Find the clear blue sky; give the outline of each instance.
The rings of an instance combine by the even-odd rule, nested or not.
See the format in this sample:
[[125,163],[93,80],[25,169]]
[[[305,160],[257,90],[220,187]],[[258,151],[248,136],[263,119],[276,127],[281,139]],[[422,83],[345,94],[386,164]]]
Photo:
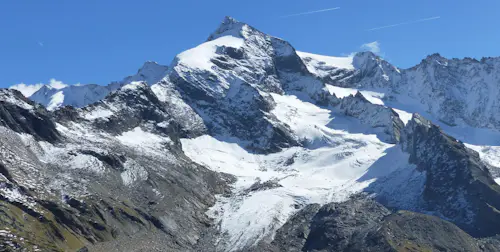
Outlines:
[[[78,83],[89,83],[106,84],[136,72],[145,60],[152,60],[168,65],[176,54],[202,43],[227,14],[254,26],[262,31],[287,40],[298,50],[327,55],[341,55],[360,50],[362,44],[374,41],[380,42],[381,52],[391,63],[404,68],[415,65],[426,55],[437,52],[446,57],[468,57],[500,56],[499,0],[470,1],[466,0],[382,0],[374,1],[342,0],[259,0],[247,1],[225,0],[185,0],[179,1],[171,0],[117,1],[95,0],[75,1],[71,0],[29,1],[0,1],[0,88],[23,82],[27,84],[46,82],[52,78],[71,84]],[[441,19],[371,31],[366,31],[371,28],[427,18],[440,15]],[[279,16],[340,6],[339,10],[285,18]]]

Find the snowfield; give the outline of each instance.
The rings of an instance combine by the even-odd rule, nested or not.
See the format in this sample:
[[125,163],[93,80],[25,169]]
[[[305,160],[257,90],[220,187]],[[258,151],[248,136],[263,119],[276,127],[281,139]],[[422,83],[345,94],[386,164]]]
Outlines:
[[192,67],[199,69],[206,70],[211,70],[214,65],[211,61],[216,55],[217,48],[223,46],[235,48],[240,48],[244,43],[243,39],[231,36],[224,36],[208,42],[202,44],[194,48],[188,50],[176,56],[180,63],[187,66]]
[[[374,193],[397,199],[399,206],[406,206],[410,210],[421,193],[425,179],[425,172],[419,172],[408,161],[409,155],[405,153],[397,146],[383,142],[364,125],[360,124],[356,119],[343,115],[335,108],[323,108],[302,100],[293,95],[282,95],[270,93],[277,106],[271,113],[280,121],[286,123],[299,138],[305,143],[305,147],[292,147],[273,154],[261,155],[250,153],[241,147],[237,140],[225,141],[206,135],[193,139],[182,139],[183,150],[190,159],[215,171],[236,175],[237,181],[233,186],[233,195],[229,197],[219,196],[216,204],[208,213],[218,224],[222,235],[216,245],[223,251],[233,251],[254,245],[261,240],[272,238],[276,230],[281,227],[290,216],[307,204],[316,203],[322,204],[345,201],[350,195],[363,191]],[[327,85],[329,91],[339,97],[353,95],[359,91],[372,103],[382,105],[388,103],[400,108],[412,108],[404,105],[385,101],[383,92],[360,90]],[[500,151],[499,146],[485,146],[467,145],[479,152],[483,160],[496,168],[500,167],[500,160],[497,155]],[[485,130],[469,127],[452,127],[441,123],[446,131],[460,139],[468,132],[481,132]],[[394,109],[405,124],[411,119],[413,111]],[[487,134],[491,136],[491,129],[483,133],[476,133],[480,139]],[[395,195],[394,188],[404,188]],[[500,184],[500,177],[495,181]],[[400,197],[401,192],[406,196]]]
[[[362,191],[373,182],[397,169],[409,166],[406,154],[400,152],[395,155],[401,155],[400,162],[394,165],[395,160],[389,160],[384,164],[379,161],[393,145],[381,142],[374,134],[364,134],[362,127],[353,120],[330,109],[322,108],[308,102],[302,101],[295,96],[271,94],[277,104],[272,113],[281,121],[287,123],[298,136],[307,142],[305,147],[292,147],[273,154],[260,155],[247,152],[236,142],[225,142],[207,135],[192,139],[182,139],[183,150],[191,159],[215,171],[228,173],[237,177],[237,181],[233,186],[234,194],[227,198],[219,195],[217,204],[209,211],[209,215],[216,219],[220,226],[222,237],[217,245],[225,251],[232,251],[256,244],[260,239],[268,239],[294,213],[307,204],[316,203],[324,204],[346,200],[350,195]],[[349,132],[347,125],[353,126],[354,132]],[[257,187],[265,184],[269,186]],[[341,126],[337,127],[338,122]]]
[[308,66],[308,70],[312,73],[317,74],[321,76],[322,74],[321,70],[320,70],[322,66],[333,67],[343,69],[347,69],[352,70],[354,69],[353,62],[353,56],[344,57],[340,57],[326,56],[309,53],[297,51],[297,55],[304,59],[308,59],[309,63],[305,66]]

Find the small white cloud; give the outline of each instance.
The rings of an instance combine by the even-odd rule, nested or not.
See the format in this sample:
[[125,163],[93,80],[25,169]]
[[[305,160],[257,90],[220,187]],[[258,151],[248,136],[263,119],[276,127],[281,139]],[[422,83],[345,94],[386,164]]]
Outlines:
[[51,88],[57,89],[61,89],[66,87],[69,86],[69,85],[57,80],[53,78],[48,81],[50,82],[46,84],[42,83],[32,84],[28,84],[22,83],[11,86],[10,89],[14,89],[20,91],[25,97],[29,97],[39,90],[41,88],[44,86],[47,86]]
[[39,40],[38,45],[41,47],[45,46],[44,45],[44,43],[40,41]]
[[65,84],[61,81],[55,80],[57,79],[52,78],[52,80],[51,78],[48,85],[53,88],[57,89],[61,89],[68,86],[69,85]]
[[380,54],[381,50],[380,49],[380,43],[378,41],[374,41],[372,42],[363,44],[361,47],[362,50],[370,51],[376,54]]
[[29,97],[30,96],[41,88],[44,84],[38,83],[40,84],[33,84],[29,85],[22,83],[18,84],[17,84],[10,87],[10,89],[14,89],[20,91],[25,97]]

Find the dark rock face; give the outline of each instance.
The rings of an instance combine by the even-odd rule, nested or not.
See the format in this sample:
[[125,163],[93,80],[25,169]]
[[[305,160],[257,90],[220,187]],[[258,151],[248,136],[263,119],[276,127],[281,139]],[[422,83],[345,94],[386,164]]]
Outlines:
[[191,105],[196,112],[201,115],[210,135],[231,135],[241,139],[249,141],[249,145],[245,146],[249,150],[261,153],[270,152],[275,152],[287,147],[299,145],[297,140],[293,136],[287,126],[283,125],[273,125],[267,118],[266,114],[272,110],[274,103],[270,97],[264,97],[259,94],[257,90],[246,83],[234,84],[231,91],[234,95],[217,98],[208,95],[203,91],[179,78],[176,83],[180,88],[181,94],[186,102]]
[[[367,233],[377,229],[378,225],[382,218],[390,213],[387,209],[373,201],[362,199],[352,199],[342,204],[330,203],[320,208],[313,216],[308,227],[309,233],[303,235],[304,243],[302,251],[344,251],[357,246],[359,249],[364,242],[362,233]],[[285,225],[282,229],[278,231],[277,237],[282,241],[287,238],[282,236],[282,231],[286,230],[290,227],[293,227],[293,222],[291,226]],[[376,244],[373,248],[379,248],[384,251],[384,244]],[[314,207],[305,210],[307,211],[314,210]],[[277,242],[276,238],[273,243]]]
[[165,122],[169,122],[171,118],[164,108],[161,103],[146,83],[136,84],[135,89],[122,89],[112,93],[102,101],[96,103],[83,109],[86,110],[91,111],[95,109],[105,109],[111,106],[119,107],[114,114],[105,120],[96,120],[93,122],[96,127],[114,134],[118,134],[136,127],[140,125],[141,123],[150,121],[158,123]]
[[422,197],[425,202],[423,209],[433,212],[455,223],[475,236],[492,236],[500,233],[500,186],[495,183],[485,164],[481,161],[477,152],[469,149],[461,142],[443,133],[440,129],[418,114],[414,114],[413,118],[407,125],[402,133],[401,140],[403,150],[410,153],[410,162],[416,164],[418,169],[426,172],[427,179]]
[[[0,92],[0,125],[7,127],[17,132],[30,134],[34,136],[38,139],[50,142],[54,142],[58,140],[60,136],[47,111],[41,106],[27,99],[17,90],[12,90],[2,89]],[[8,100],[12,100],[9,103]]]
[[493,239],[485,240],[476,240],[453,224],[435,217],[407,211],[400,211],[393,213],[378,203],[363,196],[358,195],[343,203],[331,203],[322,207],[314,204],[306,207],[291,217],[283,227],[278,230],[274,240],[270,245],[260,244],[254,251],[499,251],[497,240]]
[[275,53],[274,59],[277,72],[287,72],[298,73],[302,75],[310,75],[306,67],[300,57],[296,54],[295,50],[290,43],[281,39],[275,38],[271,38],[271,44],[274,49]]
[[105,163],[111,167],[119,171],[124,171],[124,167],[123,163],[126,161],[126,157],[122,155],[118,155],[114,153],[104,152],[99,152],[92,150],[80,150],[80,154],[81,153],[85,155],[90,155],[95,157],[99,160]]
[[381,105],[373,104],[366,99],[360,92],[357,92],[355,96],[351,95],[343,98],[340,103],[340,108],[345,114],[359,119],[362,123],[370,126],[378,132],[381,140],[391,143],[398,143],[400,139],[400,133],[404,126],[404,125],[396,112],[392,109]]
[[64,106],[52,112],[52,116],[53,116],[55,121],[60,121],[64,122],[71,121],[77,121],[79,120],[79,116],[78,111],[75,107],[69,106]]
[[379,234],[385,234],[385,238],[388,244],[393,247],[396,251],[410,251],[414,250],[419,251],[481,251],[476,240],[453,224],[449,222],[442,220],[437,217],[422,214],[406,211],[399,211],[384,218],[382,226]]
[[[318,212],[321,207],[319,204],[312,204],[306,206],[300,211],[292,216],[277,232],[274,239],[268,249],[275,251],[281,251],[279,250],[288,251],[303,251],[310,235],[312,231],[310,227],[313,219]],[[309,242],[309,246],[311,245]]]
[[269,180],[264,182],[258,181],[251,185],[246,191],[246,193],[249,193],[257,191],[269,190],[275,188],[281,187],[283,186],[279,184],[279,181],[273,180]]

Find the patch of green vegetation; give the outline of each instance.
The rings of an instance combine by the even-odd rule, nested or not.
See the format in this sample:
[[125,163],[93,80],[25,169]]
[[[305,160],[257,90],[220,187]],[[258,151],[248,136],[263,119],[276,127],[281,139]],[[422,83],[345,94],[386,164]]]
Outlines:
[[398,251],[401,252],[425,252],[432,252],[433,250],[431,247],[427,246],[420,245],[408,240],[404,240],[397,243],[399,244],[394,248]]
[[154,222],[155,218],[137,208],[131,202],[106,201],[102,199],[88,198],[84,201],[72,202],[72,206],[46,201],[40,201],[36,211],[21,204],[0,200],[0,226],[12,232],[12,238],[9,242],[19,247],[30,249],[34,246],[43,251],[76,251],[88,244],[113,240],[119,235],[130,235],[142,229],[157,229],[158,224]]
[[23,248],[33,248],[37,247],[43,251],[74,251],[84,246],[84,244],[80,239],[60,225],[54,222],[54,216],[49,212],[45,212],[37,218],[27,213],[20,208],[8,202],[0,201],[0,209],[2,209],[5,214],[0,215],[0,221],[3,225],[3,229],[8,229],[12,235],[10,239],[11,242],[18,245]]

